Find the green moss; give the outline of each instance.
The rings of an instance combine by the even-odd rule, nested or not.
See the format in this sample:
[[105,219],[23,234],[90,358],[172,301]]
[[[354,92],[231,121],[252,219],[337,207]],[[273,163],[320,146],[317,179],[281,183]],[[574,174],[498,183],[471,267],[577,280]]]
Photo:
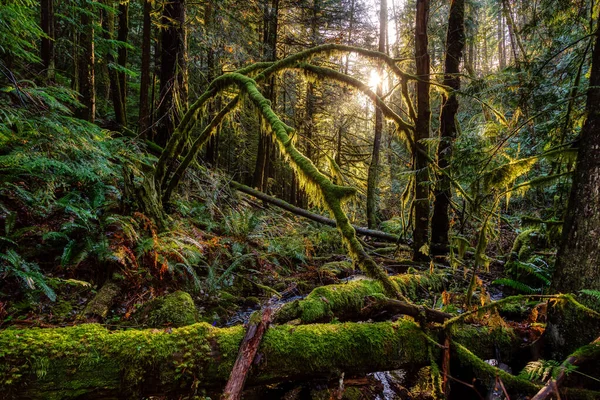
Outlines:
[[73,306],[71,302],[70,301],[62,300],[58,300],[54,305],[52,308],[52,314],[58,317],[67,317],[73,310]]
[[453,341],[451,347],[453,351],[458,358],[460,363],[464,367],[469,366],[473,368],[475,375],[484,382],[494,379],[498,375],[506,387],[521,394],[532,394],[537,392],[540,388],[540,387],[527,380],[519,378],[495,367],[485,362],[464,346],[458,343]]
[[359,388],[355,387],[349,387],[345,389],[345,390],[342,397],[343,400],[359,400],[363,398],[362,393]]
[[[283,322],[299,318],[305,323],[331,320],[334,316],[340,319],[348,319],[360,314],[365,305],[365,298],[369,296],[384,297],[386,293],[381,282],[369,279],[360,279],[341,284],[323,286],[315,289],[304,299],[286,304],[278,313],[276,321]],[[445,282],[442,276],[435,274],[406,274],[391,277],[391,281],[395,284],[404,295],[415,298],[417,297],[417,289],[422,288],[433,291],[441,291]]]
[[141,324],[150,327],[157,327],[168,326],[179,327],[194,324],[198,319],[198,314],[192,298],[187,292],[180,291],[175,292],[152,300],[134,314],[132,319],[137,324]]

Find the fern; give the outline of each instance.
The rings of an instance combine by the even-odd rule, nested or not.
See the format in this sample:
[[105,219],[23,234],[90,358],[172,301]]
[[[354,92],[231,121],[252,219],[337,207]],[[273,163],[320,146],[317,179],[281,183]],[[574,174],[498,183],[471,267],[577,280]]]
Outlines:
[[37,264],[25,261],[16,251],[10,249],[0,255],[0,259],[3,261],[0,265],[0,274],[14,277],[20,280],[24,289],[29,291],[39,289],[52,301],[56,301],[56,294],[47,284],[44,276],[40,271],[39,267]]
[[567,375],[576,370],[578,367],[571,364],[562,364],[553,360],[539,360],[537,361],[529,362],[524,368],[519,375],[519,377],[535,382],[543,383],[556,377],[561,370],[564,370],[565,374]]
[[508,278],[501,278],[493,281],[492,284],[497,285],[503,285],[511,288],[519,292],[526,294],[532,294],[541,292],[541,289],[534,288],[520,281]]

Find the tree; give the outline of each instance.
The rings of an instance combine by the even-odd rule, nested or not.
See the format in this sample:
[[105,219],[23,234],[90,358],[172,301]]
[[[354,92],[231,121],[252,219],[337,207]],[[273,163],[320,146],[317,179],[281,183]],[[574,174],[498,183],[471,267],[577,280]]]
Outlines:
[[444,84],[448,89],[442,95],[442,106],[440,120],[440,142],[438,148],[438,166],[443,172],[436,183],[434,207],[431,225],[431,248],[434,253],[443,253],[448,251],[449,241],[449,207],[451,203],[452,194],[448,169],[451,163],[453,144],[457,134],[456,120],[458,111],[458,100],[456,91],[460,90],[460,83],[459,68],[465,43],[465,28],[464,24],[465,0],[455,0],[451,2],[448,20],[444,76]]
[[[587,99],[587,116],[579,137],[577,161],[563,231],[562,241],[557,256],[551,288],[551,292],[575,293],[583,289],[600,290],[600,233],[598,229],[600,225],[600,109],[598,105],[600,101],[600,30],[596,29],[594,37],[595,43],[592,55],[592,64]],[[582,343],[590,343],[598,334],[598,324],[575,324],[572,316],[556,312],[551,314],[547,335],[553,350],[562,356],[575,348]]]
[[417,0],[416,7],[415,42],[415,57],[417,81],[417,117],[415,131],[415,146],[413,154],[413,161],[415,173],[414,227],[413,233],[414,247],[413,259],[418,260],[428,259],[428,252],[424,248],[429,244],[429,216],[430,212],[429,189],[429,174],[428,170],[429,162],[427,155],[427,148],[421,140],[429,138],[430,120],[431,113],[430,108],[430,60],[428,50],[428,43],[427,26],[429,18],[429,0]]
[[161,22],[162,27],[160,40],[161,44],[160,79],[160,92],[158,114],[158,130],[155,140],[160,146],[164,146],[173,133],[180,120],[180,114],[186,107],[187,102],[186,53],[185,4],[185,0],[174,0],[165,2]]
[[140,67],[141,71],[140,84],[140,96],[139,105],[140,109],[138,123],[138,127],[140,134],[144,137],[152,136],[147,132],[150,127],[150,114],[149,91],[151,85],[150,74],[151,45],[152,33],[152,23],[151,16],[152,4],[151,0],[144,0],[143,15],[142,51],[141,63]]
[[[377,208],[376,204],[377,196],[380,155],[383,125],[383,112],[377,107],[375,111],[375,126],[371,162],[368,169],[367,188],[367,221],[369,229],[377,226],[377,219],[376,214]],[[386,40],[388,27],[387,0],[380,0],[379,42],[378,45],[378,51],[382,53],[386,53]],[[378,97],[383,97],[383,69],[378,65],[377,73],[379,77],[379,81],[377,84],[376,93]]]
[[79,36],[79,47],[77,64],[78,90],[80,94],[80,101],[84,107],[78,109],[77,116],[92,123],[95,120],[96,106],[95,71],[95,30],[94,26],[95,22],[93,18],[95,7],[95,1],[90,1],[85,8],[80,13],[81,28],[82,30]]
[[45,69],[46,76],[50,79],[54,79],[55,58],[54,45],[55,35],[54,22],[55,18],[54,13],[54,0],[41,0],[41,27],[45,35],[42,39],[41,46],[41,55],[42,63]]

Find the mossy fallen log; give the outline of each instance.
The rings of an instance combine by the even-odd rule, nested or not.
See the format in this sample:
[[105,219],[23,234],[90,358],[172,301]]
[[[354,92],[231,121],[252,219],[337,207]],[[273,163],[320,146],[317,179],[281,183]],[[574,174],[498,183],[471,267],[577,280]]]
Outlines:
[[[367,304],[367,297],[385,298],[385,290],[379,281],[368,279],[358,279],[347,283],[323,286],[315,289],[304,299],[288,303],[281,308],[276,314],[274,321],[278,323],[286,322],[295,319],[299,319],[304,323],[328,321],[335,317],[342,320],[354,319],[361,314],[362,310]],[[445,281],[441,274],[405,274],[389,277],[397,285],[404,296],[411,298],[416,298],[416,291],[420,288],[437,292],[442,292]]]
[[[0,392],[3,398],[25,399],[130,398],[160,394],[171,396],[181,393],[192,395],[208,388],[223,388],[238,353],[238,347],[245,333],[243,327],[216,328],[204,322],[185,327],[163,330],[154,329],[142,330],[110,331],[97,324],[87,324],[66,328],[14,330],[10,329],[0,332]],[[265,334],[257,358],[261,361],[254,366],[248,380],[248,385],[315,377],[334,376],[340,372],[357,373],[422,366],[428,362],[426,338],[415,323],[403,320],[396,322],[372,323],[318,324],[303,326],[274,326]]]

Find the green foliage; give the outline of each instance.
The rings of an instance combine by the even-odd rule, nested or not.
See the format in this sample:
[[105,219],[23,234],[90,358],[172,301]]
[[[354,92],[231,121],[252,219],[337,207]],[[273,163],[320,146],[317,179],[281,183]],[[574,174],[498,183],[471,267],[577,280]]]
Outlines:
[[47,284],[45,276],[42,274],[38,265],[34,263],[25,261],[20,254],[13,250],[9,249],[4,253],[0,253],[0,274],[5,279],[10,277],[18,279],[21,283],[21,286],[27,291],[41,290],[50,300],[55,301],[56,299],[56,294]]
[[[10,58],[14,60],[29,62],[36,62],[40,59],[36,54],[36,42],[43,36],[43,32],[37,23],[38,17],[35,11],[35,7],[38,2],[31,0],[13,0],[9,1],[3,1],[0,10],[0,59],[5,58]],[[0,69],[4,69],[4,65],[0,65]]]
[[553,360],[539,360],[530,362],[526,365],[519,375],[519,377],[535,382],[544,383],[550,379],[555,378],[562,369],[565,373],[567,375],[576,370],[578,367],[571,364],[562,364]]

